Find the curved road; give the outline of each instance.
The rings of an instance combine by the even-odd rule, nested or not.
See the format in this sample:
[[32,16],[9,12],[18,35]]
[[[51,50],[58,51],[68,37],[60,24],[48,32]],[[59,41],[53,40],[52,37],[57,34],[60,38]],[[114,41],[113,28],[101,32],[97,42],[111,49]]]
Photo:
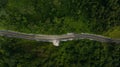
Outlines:
[[29,34],[23,33],[12,31],[4,30],[0,30],[0,36],[11,37],[17,38],[21,38],[26,39],[40,41],[51,42],[54,44],[52,45],[59,46],[60,41],[76,40],[79,39],[88,39],[97,41],[101,42],[114,43],[120,43],[120,39],[114,39],[107,37],[99,35],[85,33],[77,34],[71,33],[60,35],[49,35],[35,34]]

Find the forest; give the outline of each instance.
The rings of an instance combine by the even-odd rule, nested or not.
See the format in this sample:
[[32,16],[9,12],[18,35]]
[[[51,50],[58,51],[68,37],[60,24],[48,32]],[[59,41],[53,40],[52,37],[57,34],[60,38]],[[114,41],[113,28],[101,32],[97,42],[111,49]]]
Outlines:
[[[120,0],[0,0],[0,30],[9,30],[26,33],[43,34],[64,34],[73,32],[74,33],[89,33],[103,35],[112,38],[120,39]],[[0,67],[119,67],[120,65],[120,44],[112,43],[113,44],[107,43],[103,43],[86,39],[80,40],[76,40],[64,42],[61,42],[59,47],[56,47],[51,44],[53,43],[45,42],[38,42],[30,40],[21,39],[13,38],[9,38],[1,36],[0,37]]]

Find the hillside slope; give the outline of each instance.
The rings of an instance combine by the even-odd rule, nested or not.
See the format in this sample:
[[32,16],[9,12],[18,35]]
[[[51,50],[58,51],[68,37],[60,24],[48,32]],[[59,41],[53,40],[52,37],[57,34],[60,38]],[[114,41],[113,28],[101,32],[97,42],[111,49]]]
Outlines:
[[[119,38],[120,33],[118,28],[120,27],[120,0],[0,0],[0,30],[11,30],[19,32],[29,33],[42,34],[63,34],[72,32],[77,33],[91,33],[103,35],[115,38]],[[114,43],[110,44],[87,40],[88,39],[74,41],[62,42],[59,47],[55,47],[51,44],[53,43],[39,42],[29,40],[19,39],[14,38],[0,37],[0,67],[54,67],[97,67],[119,67],[120,65],[120,61],[119,63],[120,57],[120,44],[116,44]]]

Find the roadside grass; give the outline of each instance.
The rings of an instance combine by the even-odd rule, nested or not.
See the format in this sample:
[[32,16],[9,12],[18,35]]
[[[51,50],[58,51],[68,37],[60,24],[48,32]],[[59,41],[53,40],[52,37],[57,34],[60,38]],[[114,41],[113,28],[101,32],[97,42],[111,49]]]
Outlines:
[[5,29],[4,25],[0,22],[0,30],[4,30]]
[[114,27],[106,32],[105,35],[106,35],[112,38],[118,38],[119,40],[120,36],[120,27],[119,26],[115,26],[117,27]]

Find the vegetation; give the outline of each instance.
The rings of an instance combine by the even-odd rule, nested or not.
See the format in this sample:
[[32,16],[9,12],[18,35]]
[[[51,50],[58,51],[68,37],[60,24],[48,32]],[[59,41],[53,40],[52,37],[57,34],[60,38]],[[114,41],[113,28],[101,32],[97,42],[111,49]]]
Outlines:
[[[0,0],[0,29],[11,30],[28,33],[45,34],[64,34],[70,32],[79,33],[83,32],[87,33],[91,33],[103,35],[108,36],[114,38],[120,38],[120,8],[120,0]],[[21,39],[2,37],[0,37],[0,67],[119,67],[120,65],[120,44],[114,44],[116,43],[111,44],[107,43],[102,43],[94,41],[86,40],[88,39],[82,40],[64,42],[61,42],[60,46],[58,47],[53,46],[52,43],[40,42],[33,41]]]
[[119,36],[120,31],[120,27],[116,27],[118,26],[114,27],[111,29],[107,31],[109,32],[104,33],[107,35],[112,38],[120,38],[120,34]]

